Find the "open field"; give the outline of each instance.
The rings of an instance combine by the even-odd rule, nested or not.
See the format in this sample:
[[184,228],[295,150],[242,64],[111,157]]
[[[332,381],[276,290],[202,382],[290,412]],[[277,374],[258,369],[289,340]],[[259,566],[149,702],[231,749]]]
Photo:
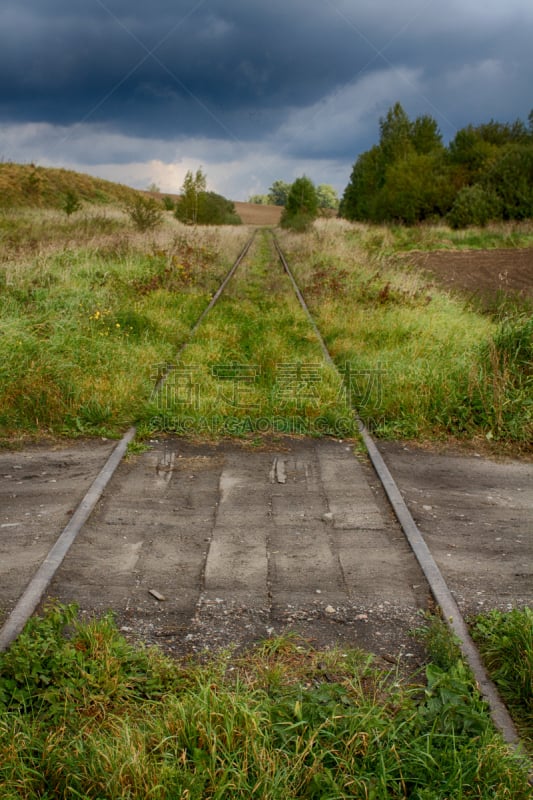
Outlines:
[[283,208],[279,206],[271,205],[263,205],[240,202],[235,202],[236,211],[244,224],[264,226],[275,226],[279,224]]
[[446,251],[442,250],[423,253],[410,254],[407,260],[429,273],[440,284],[450,290],[459,292],[468,298],[478,300],[481,305],[493,305],[495,295],[505,293],[533,301],[533,247],[519,249],[496,249],[476,251]]
[[[478,234],[478,246],[489,236],[490,250],[452,250],[462,239],[449,231],[426,229],[415,238],[410,232],[350,225],[339,219],[319,220],[309,235],[279,234],[302,287],[344,377],[350,400],[377,435],[395,438],[481,437],[526,449],[532,438],[531,314],[527,312],[529,250],[519,248],[531,236],[529,229],[512,236],[513,247],[503,251],[507,231]],[[70,216],[57,211],[38,209],[5,212],[0,219],[0,235],[4,257],[0,272],[2,286],[0,425],[3,436],[106,434],[114,435],[136,420],[156,419],[148,398],[162,365],[171,363],[196,319],[249,235],[248,226],[200,229],[181,225],[168,211],[158,228],[139,234],[121,209],[87,207]],[[260,369],[263,398],[275,391],[276,363],[306,362],[305,370],[320,369],[320,354],[309,349],[313,334],[293,311],[281,312],[292,294],[263,232],[249,264],[243,268],[187,355],[209,372],[214,357]],[[494,287],[492,313],[478,313],[471,299],[453,298],[435,277],[428,281],[426,263],[439,261],[443,282]],[[498,289],[514,281],[522,286],[519,301]],[[277,413],[266,400],[257,412]],[[455,264],[453,276],[445,265],[447,258]],[[467,259],[468,269],[458,272],[462,260]],[[486,265],[497,257],[497,270]],[[424,243],[432,252],[419,253]]]

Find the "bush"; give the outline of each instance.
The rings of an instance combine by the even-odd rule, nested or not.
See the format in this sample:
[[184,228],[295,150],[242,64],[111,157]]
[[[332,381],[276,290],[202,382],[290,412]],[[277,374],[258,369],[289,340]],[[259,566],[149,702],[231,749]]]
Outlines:
[[500,207],[501,215],[505,220],[526,219],[533,217],[533,147],[529,145],[515,145],[506,149],[501,156],[486,173],[484,177],[484,182],[488,188],[497,193],[501,203]]
[[175,213],[177,219],[187,224],[214,225],[236,225],[241,224],[241,219],[236,213],[234,204],[219,194],[209,191],[200,191],[193,197],[194,203],[194,207],[188,202],[188,198],[183,199],[177,203]]
[[280,223],[283,228],[292,230],[299,233],[303,233],[308,231],[314,220],[314,217],[304,214],[300,214],[290,215],[285,212],[282,213]]
[[174,211],[176,207],[176,205],[174,201],[170,196],[166,195],[162,197],[162,200],[163,206],[165,210],[170,211]]
[[493,191],[485,189],[479,185],[466,186],[459,192],[448,215],[448,221],[452,228],[463,228],[469,226],[485,226],[490,220],[498,218],[501,213],[501,203]]
[[154,228],[161,224],[163,217],[162,207],[155,199],[139,195],[126,207],[126,211],[133,224],[138,231],[143,232]]
[[81,208],[81,202],[77,194],[73,190],[68,190],[65,194],[63,198],[62,207],[63,211],[69,216],[77,211]]

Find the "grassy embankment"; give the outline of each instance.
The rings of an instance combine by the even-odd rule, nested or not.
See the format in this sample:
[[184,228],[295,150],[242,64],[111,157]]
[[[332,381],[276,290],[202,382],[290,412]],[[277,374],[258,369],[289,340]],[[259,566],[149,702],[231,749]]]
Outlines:
[[8,213],[14,209],[22,210],[31,208],[40,209],[64,209],[68,195],[75,196],[81,203],[89,203],[104,207],[113,204],[126,204],[135,200],[139,193],[135,190],[129,187],[66,169],[40,167],[33,164],[19,164],[3,161],[0,165],[0,208]]

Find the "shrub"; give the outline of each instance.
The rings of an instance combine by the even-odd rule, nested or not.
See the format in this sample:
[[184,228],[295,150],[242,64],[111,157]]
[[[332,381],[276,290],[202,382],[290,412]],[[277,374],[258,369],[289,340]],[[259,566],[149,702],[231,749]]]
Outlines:
[[161,206],[154,198],[138,195],[131,203],[126,206],[126,211],[131,221],[137,230],[143,232],[154,228],[161,224],[163,216],[163,212]]
[[314,217],[303,213],[291,215],[283,213],[281,218],[280,223],[283,228],[289,229],[299,233],[303,233],[308,231],[314,220]]
[[452,228],[463,228],[471,225],[484,226],[491,220],[500,217],[501,204],[494,192],[485,189],[478,185],[465,187],[459,192],[448,215],[448,221]]
[[69,216],[77,211],[81,208],[81,202],[77,194],[72,190],[67,190],[63,197],[62,208],[65,213]]
[[192,208],[186,196],[176,204],[175,217],[186,224],[215,225],[236,225],[241,224],[241,219],[236,213],[234,204],[222,196],[214,192],[208,191],[200,191],[194,198],[194,205]]
[[527,219],[533,216],[533,147],[529,145],[515,145],[506,148],[501,156],[484,175],[484,182],[488,188],[497,193],[501,203],[500,209],[502,218],[509,220],[518,219]]
[[162,197],[162,200],[163,206],[165,210],[170,211],[174,211],[176,207],[176,205],[174,201],[170,196],[166,195]]

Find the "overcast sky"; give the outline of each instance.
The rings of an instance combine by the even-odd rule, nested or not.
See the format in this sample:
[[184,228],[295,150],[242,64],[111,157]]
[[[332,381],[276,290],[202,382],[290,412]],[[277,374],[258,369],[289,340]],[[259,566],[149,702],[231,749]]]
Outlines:
[[72,168],[144,189],[153,181],[165,191],[179,191],[186,171],[202,166],[207,175],[209,188],[235,200],[245,200],[252,193],[265,193],[276,178],[290,181],[304,173],[317,183],[331,183],[342,194],[356,157],[379,139],[379,119],[399,100],[411,118],[427,113],[435,118],[446,142],[469,122],[526,120],[533,105],[533,0],[0,0],[0,159]]

